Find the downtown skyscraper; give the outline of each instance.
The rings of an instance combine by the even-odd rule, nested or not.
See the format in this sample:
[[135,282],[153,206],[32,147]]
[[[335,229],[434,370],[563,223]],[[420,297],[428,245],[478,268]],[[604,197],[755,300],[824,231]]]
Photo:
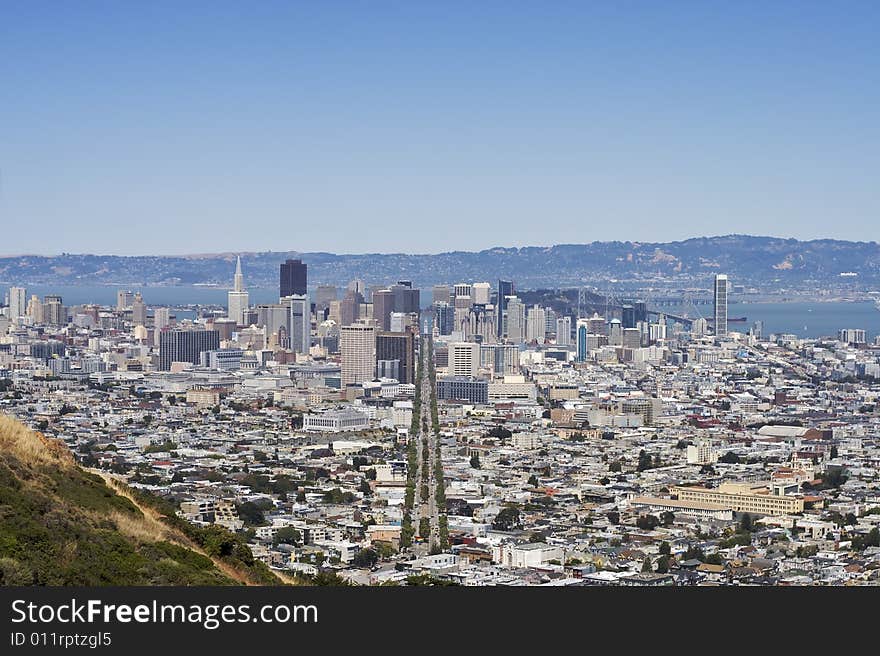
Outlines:
[[296,295],[307,295],[307,265],[299,259],[289,259],[280,265],[280,298]]
[[714,281],[714,334],[717,336],[726,336],[728,332],[728,278],[726,274],[716,274]]
[[248,309],[249,305],[249,295],[244,286],[243,275],[241,267],[240,255],[237,258],[233,289],[228,292],[228,310],[227,314],[229,318],[234,320],[237,326],[241,324],[244,311]]

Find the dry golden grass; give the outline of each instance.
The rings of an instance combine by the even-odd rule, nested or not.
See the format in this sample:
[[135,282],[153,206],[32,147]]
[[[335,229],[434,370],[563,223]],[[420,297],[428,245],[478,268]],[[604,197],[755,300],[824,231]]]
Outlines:
[[151,543],[161,541],[175,541],[168,527],[144,516],[134,516],[115,511],[108,516],[119,532],[141,543]]
[[11,417],[4,415],[0,415],[0,451],[11,453],[24,463],[31,464],[51,465],[59,467],[74,467],[74,459],[64,443],[58,440],[48,438],[38,432],[32,430]]

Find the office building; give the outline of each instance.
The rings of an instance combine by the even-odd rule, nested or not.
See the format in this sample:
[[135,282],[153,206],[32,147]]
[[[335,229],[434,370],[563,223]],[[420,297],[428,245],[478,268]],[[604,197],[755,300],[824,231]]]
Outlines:
[[27,304],[26,289],[23,287],[10,287],[9,292],[9,318],[14,322],[18,323],[20,318],[26,316]]
[[396,284],[391,286],[390,289],[393,295],[393,312],[414,313],[418,314],[420,311],[420,290],[412,288],[412,281],[400,281]]
[[401,381],[402,373],[401,375],[400,361],[395,359],[393,360],[389,360],[377,359],[377,378],[381,379],[386,378]]
[[505,335],[505,329],[508,298],[514,295],[514,286],[512,281],[503,280],[499,279],[498,286],[496,308],[496,335],[499,340]]
[[480,345],[473,342],[457,342],[449,344],[448,367],[449,373],[453,376],[475,376],[480,365]]
[[116,312],[123,312],[132,306],[133,298],[132,292],[128,290],[118,290],[117,297]]
[[587,319],[588,323],[588,332],[595,334],[600,334],[604,335],[607,334],[607,330],[606,319],[594,312],[593,316]]
[[376,328],[372,325],[361,323],[354,323],[340,327],[341,381],[343,386],[369,381],[374,378],[376,363]]
[[563,316],[557,318],[556,325],[556,345],[566,347],[572,344],[571,316]]
[[199,329],[186,330],[175,329],[162,332],[160,339],[160,361],[159,370],[170,371],[172,362],[188,362],[194,364],[200,364],[200,354],[205,351],[219,350],[219,331]]
[[337,288],[332,285],[319,285],[316,289],[314,298],[316,311],[320,312],[329,309],[331,302],[337,300]]
[[471,293],[474,305],[488,305],[491,301],[491,285],[487,282],[480,282],[472,284]]
[[576,323],[576,360],[579,362],[584,362],[587,360],[589,351],[587,340],[589,333],[589,321],[585,319],[578,319]]
[[840,329],[838,332],[838,340],[846,343],[850,345],[858,345],[867,343],[866,331],[862,329],[856,329],[850,328],[848,329]]
[[437,301],[433,303],[434,317],[434,325],[437,329],[439,335],[443,336],[450,335],[454,329],[454,309],[448,302]]
[[441,378],[437,380],[437,397],[439,400],[452,401],[465,401],[477,404],[484,404],[488,403],[488,397],[489,381],[484,379],[451,376],[449,377]]
[[339,309],[340,315],[340,324],[343,326],[351,325],[361,318],[360,310],[364,300],[362,293],[352,289],[348,289],[340,303]]
[[289,259],[280,265],[280,298],[296,295],[307,295],[307,265],[299,259]]
[[63,306],[62,297],[55,295],[48,295],[44,297],[44,301],[42,305],[43,321],[46,324],[59,326],[67,323],[66,308]]
[[276,344],[286,349],[288,345],[286,338],[289,333],[289,329],[290,311],[289,304],[277,303],[279,304],[269,304],[259,305],[256,307],[257,315],[257,324],[264,327],[267,340],[270,340],[274,334],[276,340]]
[[728,278],[726,274],[716,274],[714,282],[714,334],[717,336],[725,336],[728,332]]
[[377,331],[376,336],[376,361],[398,361],[398,376],[392,376],[402,383],[411,384],[415,383],[415,337],[414,332],[411,328],[406,330],[397,332]]
[[387,331],[391,329],[390,324],[390,320],[391,314],[394,310],[394,295],[390,289],[375,290],[372,297],[373,309],[373,317],[380,329]]
[[526,336],[526,312],[525,306],[519,298],[515,296],[507,297],[506,322],[506,336],[509,341],[516,343],[520,343],[524,341]]
[[621,346],[623,343],[623,331],[622,322],[617,319],[612,319],[608,324],[607,328],[608,340],[608,344],[612,346]]
[[243,325],[243,318],[244,312],[249,308],[249,295],[244,286],[243,273],[242,273],[240,257],[237,257],[236,268],[234,276],[234,282],[233,289],[228,292],[228,297],[227,316],[231,319],[235,321],[237,325]]
[[9,318],[13,321],[17,323],[21,317],[27,316],[27,290],[23,287],[9,287]]
[[432,303],[444,303],[449,304],[451,300],[450,291],[450,287],[447,285],[434,285],[432,289]]
[[527,315],[525,341],[529,342],[536,341],[540,344],[544,342],[546,330],[546,314],[544,309],[537,305],[529,309]]
[[147,309],[141,293],[137,291],[134,295],[131,307],[132,307],[132,323],[136,326],[145,326],[147,319]]
[[624,328],[622,332],[622,346],[625,348],[633,349],[641,347],[641,331],[637,328]]
[[753,323],[751,332],[754,337],[759,340],[763,338],[763,321],[758,320]]
[[167,307],[158,307],[154,309],[153,321],[154,331],[154,344],[158,347],[160,344],[160,337],[162,330],[169,326],[170,326],[170,309]]
[[311,309],[308,297],[307,295],[294,295],[284,300],[289,302],[290,313],[289,316],[289,333],[290,341],[289,348],[295,353],[309,354],[311,342]]
[[518,344],[510,344],[498,343],[496,344],[482,344],[480,350],[480,367],[488,370],[492,373],[493,377],[502,377],[510,375],[516,375],[520,374],[519,359],[520,350]]
[[458,283],[453,286],[454,304],[456,308],[469,308],[473,302],[472,295],[472,286],[468,283]]
[[233,371],[241,368],[241,361],[243,357],[243,350],[236,348],[229,348],[225,349],[220,349],[200,352],[200,366],[214,370],[229,371]]

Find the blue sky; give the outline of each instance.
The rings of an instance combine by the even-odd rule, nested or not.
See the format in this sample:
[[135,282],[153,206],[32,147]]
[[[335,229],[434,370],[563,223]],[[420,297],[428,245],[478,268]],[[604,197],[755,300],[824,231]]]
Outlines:
[[0,0],[0,253],[191,253],[242,250],[426,252],[611,240],[657,241],[726,233],[874,240],[880,238],[880,48],[876,43],[880,4],[876,2],[356,2],[53,2]]

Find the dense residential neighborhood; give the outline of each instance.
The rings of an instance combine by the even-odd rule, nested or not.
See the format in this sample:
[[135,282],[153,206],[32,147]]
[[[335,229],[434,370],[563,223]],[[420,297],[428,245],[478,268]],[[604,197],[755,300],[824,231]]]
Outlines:
[[[313,305],[297,328],[297,295],[282,296],[281,321],[265,305],[228,319],[215,311],[179,320],[122,290],[117,307],[61,306],[60,300],[32,298],[25,310],[0,316],[0,410],[65,443],[82,465],[174,503],[179,516],[196,525],[218,525],[245,538],[256,559],[290,575],[364,585],[861,585],[880,581],[880,467],[879,345],[868,345],[864,331],[847,328],[834,337],[815,339],[732,331],[716,306],[716,329],[659,318],[643,320],[589,317],[556,317],[552,308],[525,308],[513,292],[490,298],[487,283],[433,289],[435,301],[427,312],[409,298],[411,284],[373,290],[367,303],[357,280],[343,299]],[[244,293],[239,263],[231,296]],[[457,321],[444,318],[451,306]]]

